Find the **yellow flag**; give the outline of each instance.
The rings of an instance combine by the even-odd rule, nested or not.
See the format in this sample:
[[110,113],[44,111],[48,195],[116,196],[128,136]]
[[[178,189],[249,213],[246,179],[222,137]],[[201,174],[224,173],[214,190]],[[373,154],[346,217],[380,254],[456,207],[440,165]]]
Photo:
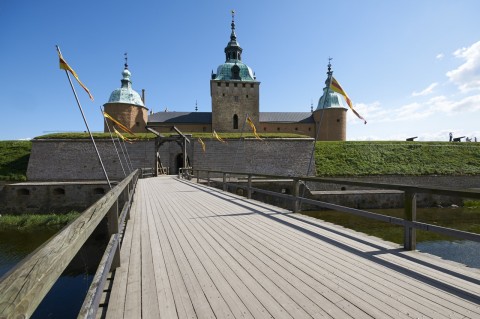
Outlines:
[[124,136],[119,132],[118,131],[114,126],[113,129],[115,133],[116,133],[118,137],[119,137],[123,140],[129,143],[132,143],[132,141]]
[[205,153],[206,149],[206,146],[202,139],[199,137],[198,140],[199,143],[201,144],[203,152]]
[[78,76],[74,70],[70,67],[64,59],[60,52],[58,50],[60,69],[62,69],[68,71],[73,75],[80,85],[88,94],[91,100],[93,101],[94,99],[89,90],[80,80]]
[[136,135],[133,132],[121,123],[108,114],[109,113],[103,112],[103,114],[105,118],[109,119],[117,125],[124,131],[133,135]]
[[367,122],[353,107],[353,105],[350,99],[346,93],[343,89],[338,81],[332,76],[330,87],[330,89],[337,93],[341,94],[345,99],[348,105],[355,115],[360,119],[364,121],[364,124],[367,124]]
[[215,138],[219,141],[223,143],[226,143],[226,141],[221,138],[216,132],[215,129],[212,134],[214,138]]
[[250,126],[252,129],[254,135],[257,139],[262,140],[263,140],[257,133],[256,128],[253,122],[250,118],[251,117],[247,117],[246,122],[247,120],[247,122]]

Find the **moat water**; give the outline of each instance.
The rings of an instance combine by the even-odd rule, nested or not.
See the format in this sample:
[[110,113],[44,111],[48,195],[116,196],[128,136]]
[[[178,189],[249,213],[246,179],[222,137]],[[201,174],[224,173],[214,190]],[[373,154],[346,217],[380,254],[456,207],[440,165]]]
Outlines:
[[[93,274],[103,252],[103,246],[105,241],[101,238],[96,238],[99,240],[90,242],[77,256],[50,291],[31,318],[76,318],[91,282],[93,278]],[[420,231],[416,234],[418,239],[417,249],[424,252],[439,256],[444,259],[455,261],[474,268],[480,268],[480,242],[458,240]],[[19,232],[15,231],[0,232],[0,277],[4,275],[25,257],[54,235],[56,231],[46,229],[32,233]],[[393,242],[401,243],[403,238],[403,228],[334,211],[303,212],[303,213]],[[473,232],[480,233],[480,208],[431,208],[429,209],[417,209],[418,220],[424,222]],[[403,210],[371,210],[378,213],[399,217],[403,217]]]

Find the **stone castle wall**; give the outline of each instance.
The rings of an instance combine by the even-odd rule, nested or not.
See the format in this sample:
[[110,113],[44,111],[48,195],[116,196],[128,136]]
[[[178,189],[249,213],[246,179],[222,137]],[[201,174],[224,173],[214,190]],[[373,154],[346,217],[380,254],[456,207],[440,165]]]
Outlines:
[[[82,180],[105,180],[104,174],[93,146],[90,140],[82,139],[75,140],[69,139],[62,140],[58,139],[54,140],[47,139],[45,140],[33,140],[31,153],[27,171],[27,181],[59,181]],[[97,139],[96,144],[110,180],[122,180],[125,176],[111,140],[109,139]],[[137,141],[133,144],[125,143],[132,166],[135,168],[148,167],[154,167],[155,164],[154,159],[154,140],[147,141]],[[128,174],[125,158],[122,153],[117,142],[116,146],[120,153],[120,158],[124,167]]]
[[[187,154],[190,165],[199,169],[223,170],[285,175],[306,175],[313,146],[313,139],[267,139],[262,141],[254,139],[237,140],[228,140],[226,144],[213,139],[204,139],[206,150],[205,154],[197,138],[190,138],[191,143],[187,145]],[[105,180],[104,175],[93,146],[90,140],[47,140],[33,140],[31,154],[27,171],[27,181],[61,181],[84,180]],[[146,141],[137,141],[132,144],[125,143],[134,169],[139,168],[154,168],[156,164],[155,145],[155,139]],[[169,168],[171,174],[176,174],[182,165],[183,152],[182,139],[167,138],[160,144],[159,153],[163,166]],[[111,140],[104,140],[96,140],[97,146],[110,180],[120,180],[125,177]],[[120,157],[125,168],[125,159],[120,151]]]

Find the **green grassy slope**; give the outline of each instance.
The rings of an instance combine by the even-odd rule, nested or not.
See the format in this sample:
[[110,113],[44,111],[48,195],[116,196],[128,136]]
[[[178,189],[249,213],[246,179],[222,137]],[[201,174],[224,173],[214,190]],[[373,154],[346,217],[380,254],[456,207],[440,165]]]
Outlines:
[[480,143],[419,142],[359,142],[349,141],[345,142],[317,142],[315,153],[317,176],[352,176],[375,175],[463,175],[480,174]]
[[[315,152],[316,167],[318,176],[354,176],[377,175],[465,175],[480,174],[480,143],[418,142],[366,142],[349,141],[345,142],[317,142]],[[31,146],[31,141],[0,141],[0,180],[14,180],[21,181],[26,179],[26,172]],[[193,137],[210,138],[208,134],[198,134]],[[154,136],[144,134],[142,138],[148,139]],[[72,135],[66,135],[72,138],[79,138],[78,134]],[[63,138],[58,135],[53,135],[57,138]],[[234,138],[234,136],[224,136],[228,138]],[[275,137],[289,137],[284,135]]]
[[26,180],[26,172],[31,149],[31,141],[0,141],[0,180],[18,181],[22,181]]

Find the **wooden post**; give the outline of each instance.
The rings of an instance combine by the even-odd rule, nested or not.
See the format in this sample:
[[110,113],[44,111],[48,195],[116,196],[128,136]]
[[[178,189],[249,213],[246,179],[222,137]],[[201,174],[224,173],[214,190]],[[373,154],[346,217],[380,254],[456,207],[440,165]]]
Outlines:
[[[416,193],[406,192],[405,193],[404,207],[405,213],[405,221],[416,221]],[[404,231],[404,250],[416,250],[416,229],[405,224]]]
[[224,171],[223,176],[223,191],[227,191],[226,178],[226,174]]
[[[118,222],[119,214],[119,201],[118,198],[116,202],[115,202],[107,213],[108,228],[109,236],[110,237],[115,234],[119,233],[119,220]],[[111,269],[112,270],[120,266],[120,247],[118,244],[117,246],[114,257],[112,262]]]
[[197,179],[197,185],[199,182],[199,170],[196,170],[196,173],[197,177],[196,175]]
[[247,191],[247,198],[250,199],[252,198],[252,175],[250,174],[248,174],[248,178]]
[[299,198],[300,188],[300,181],[299,179],[295,179],[293,180],[294,192],[294,203],[293,212],[295,213],[297,213],[301,210]]
[[207,186],[210,186],[210,179],[209,175],[211,175],[209,173],[211,172],[207,171]]

